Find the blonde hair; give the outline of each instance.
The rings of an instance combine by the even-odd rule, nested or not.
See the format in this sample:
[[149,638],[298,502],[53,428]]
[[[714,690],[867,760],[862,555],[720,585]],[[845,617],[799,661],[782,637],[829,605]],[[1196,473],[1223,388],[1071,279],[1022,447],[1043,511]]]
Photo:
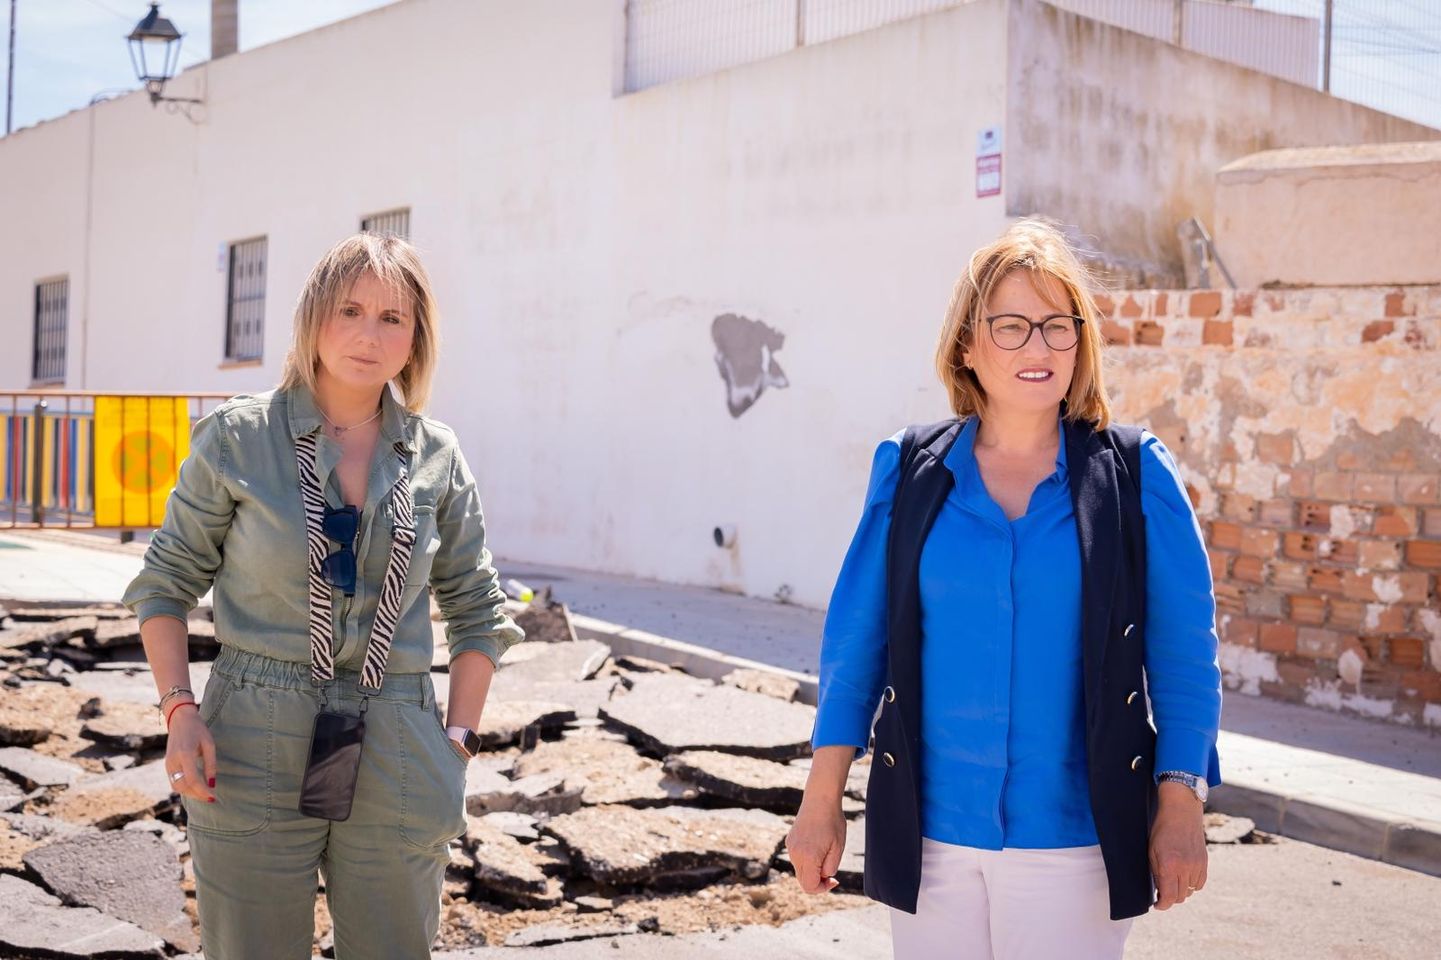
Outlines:
[[414,337],[410,357],[395,380],[409,412],[420,413],[427,404],[438,351],[437,310],[429,278],[413,245],[397,237],[360,233],[341,241],[329,250],[313,268],[298,298],[294,317],[292,345],[286,359],[280,389],[290,389],[302,385],[314,392],[319,361],[317,342],[320,328],[359,278],[368,272],[411,301],[414,315]]
[[1102,375],[1102,343],[1099,314],[1092,292],[1096,283],[1054,221],[1038,218],[1021,219],[994,241],[974,252],[967,270],[956,283],[941,332],[935,358],[937,373],[948,394],[951,407],[957,416],[985,416],[986,396],[977,376],[963,364],[964,351],[971,349],[983,320],[985,306],[1000,281],[1018,269],[1028,271],[1039,292],[1042,277],[1052,278],[1063,287],[1069,300],[1068,308],[1083,320],[1079,334],[1074,372],[1065,400],[1067,420],[1088,420],[1099,430],[1110,423],[1111,410]]

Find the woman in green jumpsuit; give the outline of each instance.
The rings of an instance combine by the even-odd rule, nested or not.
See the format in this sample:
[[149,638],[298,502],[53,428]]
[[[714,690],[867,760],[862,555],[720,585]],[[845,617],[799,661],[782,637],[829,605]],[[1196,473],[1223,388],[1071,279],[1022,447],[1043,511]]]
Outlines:
[[[412,246],[397,238],[359,235],[339,243],[314,268],[297,304],[293,344],[279,389],[229,400],[197,423],[164,519],[124,600],[137,616],[170,731],[165,766],[186,808],[204,952],[209,960],[298,960],[311,957],[315,894],[323,876],[339,960],[427,957],[439,924],[439,901],[449,842],[464,831],[464,775],[491,678],[500,654],[522,634],[505,614],[473,477],[451,429],[422,415],[437,354],[436,310],[428,278]],[[220,653],[201,699],[190,692],[185,616],[210,589]],[[448,716],[442,719],[429,674],[434,650],[428,593],[433,593],[447,625],[450,666]]]

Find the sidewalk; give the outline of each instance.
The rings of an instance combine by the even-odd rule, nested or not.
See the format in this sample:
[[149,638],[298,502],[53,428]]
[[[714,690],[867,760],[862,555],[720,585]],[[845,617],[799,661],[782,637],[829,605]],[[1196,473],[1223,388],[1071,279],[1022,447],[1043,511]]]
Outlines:
[[[1226,785],[1214,791],[1210,808],[1251,818],[1264,831],[1441,876],[1441,735],[1231,693],[1226,696],[1219,748]],[[802,682],[801,698],[814,704],[816,660],[823,615],[816,611],[704,589],[556,567],[501,561],[503,573],[539,589],[547,586],[574,611],[578,633],[607,641],[617,653],[643,656],[679,665],[696,675],[718,678],[738,667],[757,665],[786,672]],[[142,547],[77,533],[0,533],[0,598],[116,600],[140,565]]]

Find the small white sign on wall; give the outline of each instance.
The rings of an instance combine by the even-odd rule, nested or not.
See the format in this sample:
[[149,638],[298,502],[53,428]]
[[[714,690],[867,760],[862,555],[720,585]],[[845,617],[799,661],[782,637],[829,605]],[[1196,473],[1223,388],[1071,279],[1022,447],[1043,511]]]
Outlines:
[[976,163],[976,197],[981,198],[1000,195],[1002,186],[1002,131],[1000,126],[992,126],[981,129],[977,136]]

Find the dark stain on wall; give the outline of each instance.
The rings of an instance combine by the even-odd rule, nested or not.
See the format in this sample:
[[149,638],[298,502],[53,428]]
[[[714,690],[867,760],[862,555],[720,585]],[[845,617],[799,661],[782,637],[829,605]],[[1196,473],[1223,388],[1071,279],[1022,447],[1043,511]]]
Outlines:
[[727,406],[732,417],[738,418],[754,404],[768,387],[786,388],[790,383],[774,356],[784,345],[785,335],[762,322],[734,314],[723,314],[715,318],[710,332],[716,348],[715,360],[727,390]]

